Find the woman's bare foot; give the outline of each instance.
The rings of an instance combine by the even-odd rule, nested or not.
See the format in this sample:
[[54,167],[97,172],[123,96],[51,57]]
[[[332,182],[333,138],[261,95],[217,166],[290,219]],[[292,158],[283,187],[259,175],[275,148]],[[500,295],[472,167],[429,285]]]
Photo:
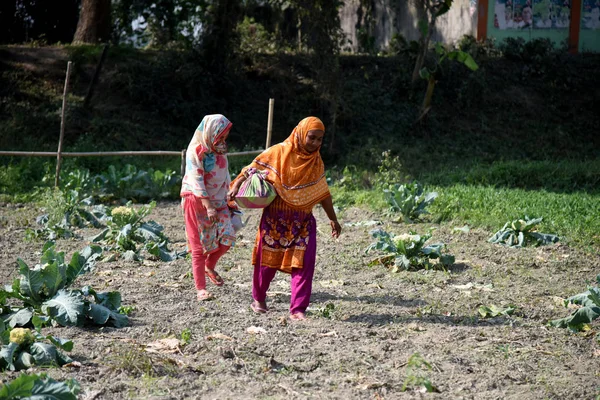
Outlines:
[[296,312],[298,313],[290,314],[290,319],[293,320],[305,320],[307,319],[305,313],[301,312]]
[[266,303],[267,302],[263,302],[253,301],[253,303],[251,305],[251,309],[256,313],[263,314],[267,312],[268,310]]
[[214,296],[206,290],[204,289],[197,291],[197,297],[198,301],[204,301],[213,300],[214,298]]

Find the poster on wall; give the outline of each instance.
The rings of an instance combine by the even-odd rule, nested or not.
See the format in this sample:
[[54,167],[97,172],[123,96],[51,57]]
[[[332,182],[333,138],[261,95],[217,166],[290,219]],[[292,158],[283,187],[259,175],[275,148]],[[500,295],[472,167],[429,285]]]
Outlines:
[[600,0],[583,0],[583,9],[581,25],[581,29],[594,30],[600,29]]
[[[560,29],[569,27],[571,0],[495,0],[495,13],[494,26],[499,29],[503,30],[512,29]],[[592,2],[596,2],[600,0],[588,0]]]

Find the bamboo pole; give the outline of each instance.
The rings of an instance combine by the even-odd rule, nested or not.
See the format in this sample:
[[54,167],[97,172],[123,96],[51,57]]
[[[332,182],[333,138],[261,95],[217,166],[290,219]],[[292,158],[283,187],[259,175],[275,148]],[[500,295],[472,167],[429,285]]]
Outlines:
[[65,120],[65,116],[66,98],[67,94],[72,62],[68,60],[65,82],[64,86],[62,106],[61,113],[61,121],[59,141],[57,154],[57,160],[55,182],[55,187],[59,187],[59,180],[61,165],[61,155],[62,151],[64,134]]
[[268,149],[271,145],[272,129],[273,115],[274,103],[274,99],[270,97],[269,102],[268,116],[267,133],[266,144],[265,149]]
[[181,164],[180,168],[181,172],[181,176],[184,177],[186,168],[186,153],[187,149],[183,149],[181,152]]

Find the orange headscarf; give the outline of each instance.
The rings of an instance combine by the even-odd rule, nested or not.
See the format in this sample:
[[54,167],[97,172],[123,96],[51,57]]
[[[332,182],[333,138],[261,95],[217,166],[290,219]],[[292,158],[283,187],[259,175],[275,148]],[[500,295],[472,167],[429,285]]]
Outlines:
[[242,170],[242,174],[250,167],[268,171],[267,180],[272,183],[281,199],[293,207],[302,208],[310,208],[331,195],[325,177],[324,165],[319,152],[320,148],[310,154],[303,148],[308,132],[312,130],[320,130],[325,131],[324,125],[318,117],[308,117],[301,120],[286,140],[269,148],[255,158],[251,164]]

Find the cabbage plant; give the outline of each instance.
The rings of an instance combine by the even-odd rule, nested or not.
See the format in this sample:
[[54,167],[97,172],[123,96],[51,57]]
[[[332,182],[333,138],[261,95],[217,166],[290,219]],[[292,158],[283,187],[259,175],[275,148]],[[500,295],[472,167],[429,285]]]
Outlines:
[[[566,307],[572,304],[580,306],[570,315],[564,318],[552,320],[548,323],[553,327],[568,328],[574,331],[581,331],[590,323],[599,317],[600,317],[600,287],[588,287],[588,290],[582,293],[567,298],[564,302],[564,306]],[[600,285],[600,273],[596,278],[597,285]]]
[[0,370],[24,370],[36,366],[45,366],[43,367],[55,366],[59,367],[73,361],[71,359],[60,350],[71,351],[73,347],[73,342],[69,340],[61,339],[50,335],[42,336],[39,325],[34,332],[28,328],[10,328],[0,321],[0,340],[2,345],[0,348]]
[[513,220],[512,222],[508,222],[487,241],[489,242],[504,245],[510,247],[524,247],[529,244],[540,245],[545,245],[559,241],[559,237],[551,234],[545,234],[537,232],[537,225],[542,222],[543,218],[530,218],[525,215],[524,219]]
[[94,242],[99,243],[104,245],[106,250],[116,252],[120,254],[127,255],[131,254],[131,258],[138,259],[138,255],[142,249],[163,261],[171,261],[177,258],[181,257],[181,255],[168,249],[168,238],[164,235],[162,226],[154,221],[143,221],[152,211],[155,207],[156,203],[152,202],[137,209],[133,208],[132,203],[128,202],[125,206],[116,207],[112,209],[106,223],[107,227],[97,235],[90,239]]
[[[35,316],[39,317],[42,324],[50,323],[65,326],[81,326],[88,322],[98,325],[112,325],[116,327],[121,327],[128,324],[128,317],[118,312],[121,305],[121,297],[119,292],[98,293],[88,286],[78,290],[70,288],[77,277],[91,270],[94,266],[97,259],[101,256],[102,250],[99,246],[88,246],[81,251],[74,253],[69,263],[65,262],[64,252],[57,252],[54,242],[47,242],[43,248],[40,263],[31,268],[21,259],[17,259],[20,277],[15,279],[11,286],[6,286],[0,290],[0,304],[2,311],[1,319],[12,328],[16,326],[24,326],[30,323]],[[6,298],[13,298],[23,302],[21,307],[6,306]]]
[[445,244],[441,243],[426,245],[424,244],[431,238],[431,233],[419,235],[412,231],[410,233],[397,235],[389,233],[381,229],[371,231],[372,236],[378,240],[369,245],[365,252],[368,253],[375,250],[388,254],[377,258],[376,261],[391,267],[393,272],[400,270],[429,269],[437,266],[431,260],[439,260],[439,264],[445,268],[453,264],[455,260],[454,256],[448,254],[444,254]]
[[78,382],[74,379],[69,379],[62,382],[57,381],[49,377],[45,374],[28,374],[22,373],[19,377],[0,386],[0,399],[49,399],[72,400],[77,400],[77,396],[81,390]]
[[413,222],[419,219],[422,215],[427,213],[426,209],[438,196],[437,192],[424,193],[424,190],[421,184],[417,182],[406,184],[398,184],[392,185],[390,189],[384,189],[384,195],[392,212],[400,212],[407,222]]

